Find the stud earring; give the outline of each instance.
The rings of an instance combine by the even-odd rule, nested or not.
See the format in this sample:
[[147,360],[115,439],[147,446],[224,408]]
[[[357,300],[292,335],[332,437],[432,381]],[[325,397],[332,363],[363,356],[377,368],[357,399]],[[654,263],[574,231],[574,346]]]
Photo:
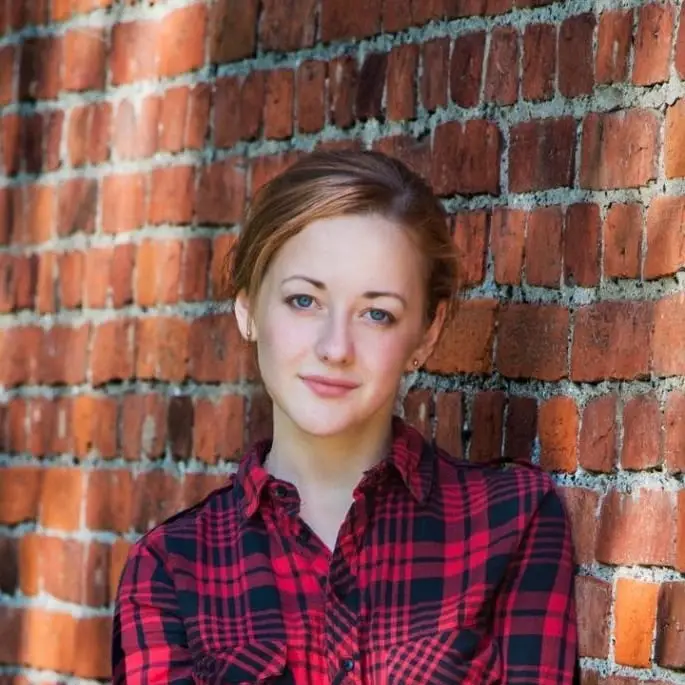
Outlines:
[[414,359],[413,362],[414,369],[419,367],[419,363],[418,359]]
[[251,341],[252,337],[251,324],[248,320],[246,334],[246,339],[247,341]]

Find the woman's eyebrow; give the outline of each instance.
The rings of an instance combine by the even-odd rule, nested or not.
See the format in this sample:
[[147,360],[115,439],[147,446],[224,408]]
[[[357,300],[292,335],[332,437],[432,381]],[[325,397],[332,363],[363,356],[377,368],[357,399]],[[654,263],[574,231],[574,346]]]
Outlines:
[[[362,297],[366,299],[373,299],[381,297],[391,297],[399,300],[406,309],[407,305],[407,301],[403,296],[395,292],[389,291],[367,291],[363,293]],[[291,280],[303,280],[309,283],[319,290],[326,290],[325,284],[321,281],[300,274],[286,277],[281,283],[282,285]]]

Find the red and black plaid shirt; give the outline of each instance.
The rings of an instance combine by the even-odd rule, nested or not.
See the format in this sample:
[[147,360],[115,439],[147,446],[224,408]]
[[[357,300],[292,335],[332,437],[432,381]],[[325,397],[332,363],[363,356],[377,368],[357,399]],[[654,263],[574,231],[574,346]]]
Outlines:
[[572,549],[569,526],[559,497],[547,475],[533,466],[478,465],[456,460],[426,441],[413,429],[395,418],[392,455],[364,475],[332,554],[298,517],[299,499],[293,485],[272,478],[261,466],[269,444],[262,441],[246,454],[235,477],[205,500],[154,529],[134,546],[122,576],[115,614],[113,652],[113,683],[270,683],[302,685],[573,684],[577,662]]

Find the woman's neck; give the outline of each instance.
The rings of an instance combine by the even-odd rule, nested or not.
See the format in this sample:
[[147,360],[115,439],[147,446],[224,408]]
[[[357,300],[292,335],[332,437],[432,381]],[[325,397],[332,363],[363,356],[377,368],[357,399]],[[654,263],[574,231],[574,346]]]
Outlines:
[[274,477],[293,483],[301,493],[322,491],[327,492],[352,492],[365,472],[381,461],[389,453],[392,437],[392,415],[369,423],[364,426],[357,426],[344,434],[322,437],[304,433],[286,416],[274,408],[274,429],[272,446],[265,463],[266,468]]

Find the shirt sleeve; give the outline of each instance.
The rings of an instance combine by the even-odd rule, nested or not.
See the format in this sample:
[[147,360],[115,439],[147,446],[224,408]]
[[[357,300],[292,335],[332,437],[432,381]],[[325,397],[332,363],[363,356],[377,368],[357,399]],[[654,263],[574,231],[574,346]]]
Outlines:
[[556,490],[550,490],[542,499],[538,508],[528,523],[519,548],[507,571],[495,604],[494,626],[496,639],[500,642],[507,685],[573,685],[578,682],[577,628],[574,595],[574,564],[570,525],[560,498]]
[[159,554],[144,543],[139,543],[133,547],[123,571],[115,605],[112,650],[112,685],[154,685],[158,684],[189,685],[193,683],[192,662],[172,580]]

